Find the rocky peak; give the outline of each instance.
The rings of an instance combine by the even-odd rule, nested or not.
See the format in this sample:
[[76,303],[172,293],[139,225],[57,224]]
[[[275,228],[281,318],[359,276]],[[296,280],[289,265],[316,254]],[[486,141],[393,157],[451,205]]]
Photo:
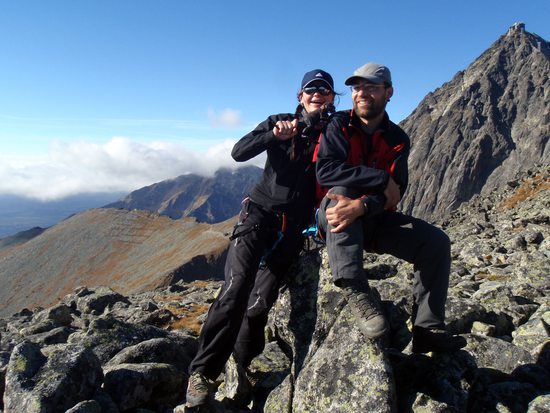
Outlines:
[[535,164],[549,163],[550,159],[550,77],[550,44],[539,36],[526,31],[522,22],[513,26],[465,70],[456,74],[452,80],[426,96],[417,108],[401,125],[409,133],[412,143],[410,159],[410,184],[403,202],[403,211],[428,220],[442,220],[461,204],[479,193],[487,193],[504,184],[519,172],[524,172]]

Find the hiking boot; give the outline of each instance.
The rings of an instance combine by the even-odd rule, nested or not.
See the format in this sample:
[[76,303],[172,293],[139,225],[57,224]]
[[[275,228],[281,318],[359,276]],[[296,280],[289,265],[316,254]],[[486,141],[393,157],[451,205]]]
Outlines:
[[452,334],[442,329],[428,329],[416,326],[414,326],[413,329],[412,352],[415,353],[442,352],[453,352],[465,347],[467,343],[465,338],[461,336]]
[[252,400],[253,385],[250,380],[247,369],[236,361],[232,354],[225,366],[225,396],[233,401],[236,406],[243,407],[249,405]]
[[204,405],[208,402],[208,400],[213,393],[213,383],[207,378],[202,374],[198,372],[193,372],[189,378],[186,396],[186,407],[194,407]]
[[344,294],[353,313],[357,319],[359,329],[366,337],[371,339],[379,337],[383,335],[389,330],[387,322],[377,302],[374,298],[370,288],[366,285],[355,280],[349,279],[341,279],[341,286]]

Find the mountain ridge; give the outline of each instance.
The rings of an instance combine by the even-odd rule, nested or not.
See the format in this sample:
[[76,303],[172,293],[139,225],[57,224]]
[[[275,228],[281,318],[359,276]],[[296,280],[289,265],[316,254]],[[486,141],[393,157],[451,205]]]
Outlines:
[[253,166],[246,166],[235,169],[222,168],[217,171],[213,177],[205,177],[193,174],[182,175],[173,179],[166,180],[144,187],[132,192],[119,201],[103,206],[107,208],[140,209],[154,212],[176,219],[184,217],[193,217],[201,222],[214,223],[223,221],[237,214],[241,202],[251,188],[260,178],[263,169]]
[[0,250],[0,316],[28,307],[49,305],[80,285],[109,285],[125,293],[141,291],[175,283],[179,280],[221,278],[228,241],[226,234],[232,229],[233,219],[212,225],[198,222],[191,218],[176,220],[146,211],[131,211],[111,209],[92,209],[76,215],[52,227],[23,244]]

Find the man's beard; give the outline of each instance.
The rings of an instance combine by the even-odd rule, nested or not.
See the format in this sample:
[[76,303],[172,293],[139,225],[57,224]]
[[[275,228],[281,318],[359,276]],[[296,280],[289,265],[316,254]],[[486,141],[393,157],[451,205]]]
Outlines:
[[377,118],[380,114],[384,113],[385,109],[385,103],[381,103],[373,102],[373,104],[368,108],[359,108],[355,105],[355,111],[359,116],[360,117],[364,119],[369,120]]

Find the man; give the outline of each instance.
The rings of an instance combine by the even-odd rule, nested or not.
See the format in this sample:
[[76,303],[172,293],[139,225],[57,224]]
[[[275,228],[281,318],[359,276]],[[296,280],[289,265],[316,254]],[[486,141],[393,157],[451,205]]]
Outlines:
[[370,62],[359,68],[344,83],[351,87],[353,110],[335,114],[321,140],[317,157],[317,178],[322,187],[331,188],[321,203],[319,224],[325,233],[330,264],[335,284],[341,288],[357,319],[360,330],[367,338],[376,338],[385,334],[389,328],[383,313],[375,303],[363,272],[363,250],[389,254],[413,263],[415,267],[412,352],[423,353],[431,351],[455,351],[467,344],[461,336],[453,336],[444,330],[445,307],[450,269],[450,240],[443,231],[419,219],[395,212],[408,184],[407,159],[411,144],[406,133],[389,119],[385,109],[393,94],[390,70],[385,66]]

